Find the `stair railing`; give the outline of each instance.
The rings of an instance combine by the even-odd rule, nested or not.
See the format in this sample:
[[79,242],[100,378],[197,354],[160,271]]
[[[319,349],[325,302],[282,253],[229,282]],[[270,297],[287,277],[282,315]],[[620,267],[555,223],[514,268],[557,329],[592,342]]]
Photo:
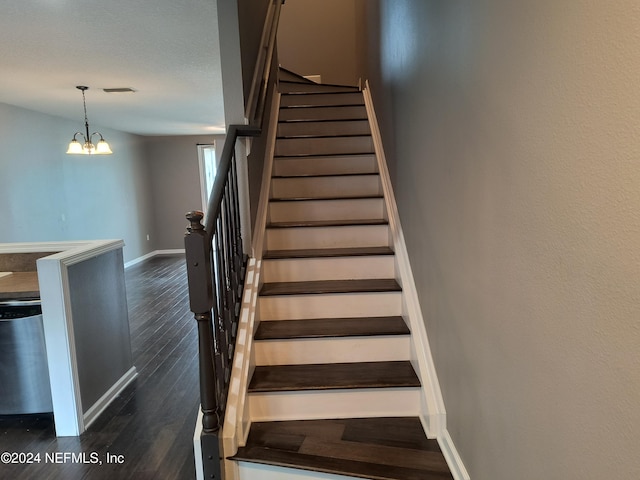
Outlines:
[[202,416],[202,439],[203,465],[207,478],[222,479],[220,455],[221,445],[219,438],[227,397],[243,288],[246,259],[243,248],[238,190],[235,145],[239,136],[250,136],[260,134],[260,129],[255,127],[231,125],[229,129],[203,224],[204,213],[200,211],[189,212],[186,216],[190,223],[185,236],[185,247],[189,288],[190,308],[197,322],[199,351],[200,392]]
[[190,303],[190,308],[198,322],[201,403],[203,415],[203,430],[208,433],[219,430],[223,417],[238,317],[244,281],[244,269],[246,261],[242,241],[235,147],[238,137],[259,135],[261,131],[258,127],[232,125],[229,129],[207,209],[206,217],[203,225],[204,214],[200,211],[190,211],[186,216],[190,223],[185,236],[185,245]]
[[[202,418],[202,432],[200,440],[204,478],[224,479],[223,470],[221,433],[227,398],[244,284],[244,277],[247,257],[243,249],[238,183],[236,148],[238,137],[257,137],[263,132],[262,116],[265,99],[254,97],[246,115],[255,125],[229,125],[216,176],[206,210],[206,215],[201,211],[192,211],[185,214],[189,222],[185,236],[185,246],[190,305],[198,328],[200,390]],[[275,30],[278,22],[281,0],[274,0],[274,8],[270,8],[262,40],[271,42],[263,54],[258,56],[256,67],[260,96],[266,95],[275,43]]]
[[275,46],[277,41],[276,37],[278,28],[281,6],[284,0],[275,0],[269,6],[267,17],[269,21],[265,22],[265,26],[262,33],[261,43],[256,62],[257,68],[255,68],[251,86],[247,101],[246,116],[250,119],[255,119],[262,118],[265,106],[265,99],[267,98],[268,82],[270,75],[270,68],[275,50]]

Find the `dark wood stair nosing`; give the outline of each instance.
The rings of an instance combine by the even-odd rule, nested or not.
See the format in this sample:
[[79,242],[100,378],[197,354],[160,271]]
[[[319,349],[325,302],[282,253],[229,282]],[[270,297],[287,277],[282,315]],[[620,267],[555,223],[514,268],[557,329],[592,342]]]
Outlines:
[[[325,83],[320,84],[308,79],[304,79],[309,81],[307,82],[301,81],[279,80],[279,83],[283,83],[300,84],[307,86],[320,87],[326,86],[332,88],[338,88],[353,89],[353,91],[347,91],[346,93],[362,92],[361,91],[358,86],[352,85],[329,84]],[[337,92],[317,92],[320,93],[339,93]],[[315,92],[298,92],[301,93],[317,93]],[[297,92],[283,92],[286,93],[299,93]]]
[[[316,178],[322,178],[327,177],[325,178],[346,177],[379,177],[381,173],[377,172],[372,172],[368,173],[332,173],[334,174],[328,173],[320,173],[312,176]],[[292,178],[298,178],[296,177],[289,177]],[[284,178],[290,178],[285,176]],[[273,176],[270,178],[274,178]]]
[[[353,91],[332,92],[328,91],[322,92],[323,91],[317,92],[285,92],[280,95],[282,96],[286,96],[290,95],[294,96],[305,95],[326,95],[345,94],[362,93],[362,90],[355,90]],[[342,87],[350,88],[349,86],[333,85],[331,86],[333,87],[339,86]],[[321,84],[314,84],[317,85],[323,85]],[[352,88],[358,88],[357,86]]]
[[[358,176],[362,177],[366,176],[369,177],[376,176],[380,176],[380,172],[367,172],[363,173],[357,172],[349,172],[345,173],[332,173],[310,174],[306,175],[305,178],[322,178],[345,177],[353,177]],[[272,178],[299,178],[299,176],[293,175],[272,175],[271,179]]]
[[371,133],[355,133],[353,134],[308,134],[286,135],[280,135],[276,137],[276,140],[300,140],[319,139],[342,138],[350,138],[367,137],[371,137]]
[[293,202],[312,201],[335,200],[345,200],[368,199],[379,199],[385,197],[381,194],[376,194],[374,195],[344,196],[337,196],[315,197],[274,197],[269,199],[270,202],[286,202],[290,201]]
[[263,253],[263,260],[272,260],[298,258],[337,257],[362,256],[394,255],[395,253],[389,246],[378,246],[376,247],[354,247],[332,248],[303,249],[279,250],[268,250]]
[[[373,155],[375,156],[375,152],[366,152],[362,153],[341,153],[319,154],[311,154],[305,155],[305,158],[309,158],[316,157],[321,158],[344,157],[367,157]],[[295,157],[284,156],[280,155],[274,155],[274,161],[280,159],[288,160],[291,159],[295,159]]]
[[278,123],[296,123],[298,122],[303,123],[307,122],[324,123],[339,123],[360,122],[364,122],[369,123],[369,118],[358,117],[356,118],[320,118],[316,120],[310,120],[306,118],[287,120],[278,120]]
[[351,152],[333,153],[322,154],[314,153],[307,153],[285,154],[279,154],[274,157],[281,158],[305,158],[323,156],[337,156],[360,155],[371,155],[375,154],[375,150],[366,150],[364,151]]
[[366,107],[366,104],[364,102],[342,103],[319,104],[281,105],[279,106],[279,110],[292,110],[301,109],[332,108],[357,107]]
[[295,282],[270,282],[264,283],[260,289],[259,295],[263,297],[276,296],[303,295],[340,294],[359,293],[378,293],[401,292],[402,288],[394,278],[379,278],[377,279],[332,280],[297,281]]
[[387,225],[389,224],[388,220],[382,218],[380,219],[360,219],[356,220],[352,219],[340,220],[322,220],[310,221],[306,220],[281,222],[272,222],[267,224],[266,228],[271,229],[302,228],[338,227],[360,226],[381,225]]
[[376,361],[372,362],[350,362],[334,363],[256,366],[248,387],[248,393],[262,393],[296,391],[351,390],[357,389],[402,388],[419,388],[421,383],[410,361]]
[[387,317],[364,317],[307,319],[293,320],[272,320],[260,322],[254,336],[254,340],[261,341],[332,338],[395,336],[410,335],[410,330],[401,316],[389,316]]
[[368,116],[363,117],[347,118],[321,118],[303,119],[278,119],[278,124],[317,123],[325,123],[348,122],[368,122]]
[[351,176],[374,175],[379,175],[379,171],[360,171],[362,172],[330,173],[324,173],[320,174],[314,173],[305,173],[307,172],[300,173],[283,175],[273,174],[271,178],[303,178],[326,177]]

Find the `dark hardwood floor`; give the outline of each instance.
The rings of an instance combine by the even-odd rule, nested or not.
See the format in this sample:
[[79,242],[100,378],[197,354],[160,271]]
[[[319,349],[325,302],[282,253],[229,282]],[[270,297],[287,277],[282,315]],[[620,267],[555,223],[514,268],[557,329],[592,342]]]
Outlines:
[[[196,325],[188,306],[186,273],[184,256],[165,256],[154,258],[125,270],[133,356],[139,376],[80,437],[55,438],[52,415],[0,416],[0,452],[10,452],[40,454],[40,462],[26,465],[0,464],[0,478],[56,480],[97,479],[183,480],[195,478],[192,440],[199,402]],[[98,458],[103,464],[74,463],[70,456],[84,453],[86,463]],[[123,463],[106,463],[107,452],[119,458]],[[64,453],[68,454],[66,463],[52,463],[65,460]]]

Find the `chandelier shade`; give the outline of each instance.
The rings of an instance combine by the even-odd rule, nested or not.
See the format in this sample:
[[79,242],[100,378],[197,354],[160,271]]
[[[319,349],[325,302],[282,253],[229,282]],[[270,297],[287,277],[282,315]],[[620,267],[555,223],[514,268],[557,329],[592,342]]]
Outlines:
[[[81,132],[76,132],[68,146],[67,154],[79,154],[92,155],[111,154],[113,153],[109,145],[103,137],[101,133],[97,132],[89,133],[89,127],[86,106],[85,92],[90,87],[84,86],[77,86],[76,88],[82,91],[85,122],[85,133]],[[100,139],[96,145],[93,144],[92,139],[96,135],[100,137]],[[82,137],[83,141],[82,143],[77,139],[78,135]]]

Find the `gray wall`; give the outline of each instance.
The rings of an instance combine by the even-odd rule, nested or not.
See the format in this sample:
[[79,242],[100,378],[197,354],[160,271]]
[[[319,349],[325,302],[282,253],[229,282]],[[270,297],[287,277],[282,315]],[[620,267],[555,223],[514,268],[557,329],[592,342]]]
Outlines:
[[250,91],[254,73],[254,69],[259,52],[266,15],[269,5],[274,0],[238,0],[238,13],[240,41],[242,64],[242,71],[245,108]]
[[322,83],[357,85],[364,71],[363,58],[358,52],[363,44],[364,36],[363,0],[287,0],[282,9],[278,35],[278,48],[280,65],[301,75],[322,75]]
[[220,152],[224,142],[224,136],[171,136],[145,137],[146,153],[148,160],[148,174],[150,179],[152,202],[153,230],[150,234],[156,249],[184,249],[184,234],[188,223],[185,217],[187,211],[203,209],[201,195],[197,147],[198,144],[210,144],[217,140],[216,147]]
[[133,367],[123,265],[123,255],[121,250],[117,249],[69,266],[67,271],[69,284],[70,307],[73,318],[73,330],[78,378],[82,406],[84,414],[124,375]]
[[82,124],[0,103],[0,129],[2,136],[0,143],[0,242],[46,241],[120,238],[125,240],[125,260],[130,260],[150,251],[145,238],[146,232],[152,229],[152,219],[147,213],[151,210],[150,192],[142,137],[106,129],[100,129],[115,153],[108,156],[65,155],[68,142]]
[[106,156],[78,156],[65,154],[68,143],[78,126],[76,122],[4,104],[0,104],[0,227],[0,243],[40,241],[79,240],[122,238],[125,242],[124,261],[130,261],[155,250],[182,249],[186,221],[184,215],[188,210],[201,208],[199,171],[196,144],[211,142],[216,136],[146,137],[132,135],[96,126],[110,143],[114,154]]
[[640,71],[640,11],[633,0],[616,2],[529,0],[518,2],[449,0],[381,0],[379,31],[381,68],[376,84],[392,97],[397,179],[395,186],[403,226],[447,410],[447,425],[473,480],[640,478],[640,327],[640,167],[640,90],[637,85]]

